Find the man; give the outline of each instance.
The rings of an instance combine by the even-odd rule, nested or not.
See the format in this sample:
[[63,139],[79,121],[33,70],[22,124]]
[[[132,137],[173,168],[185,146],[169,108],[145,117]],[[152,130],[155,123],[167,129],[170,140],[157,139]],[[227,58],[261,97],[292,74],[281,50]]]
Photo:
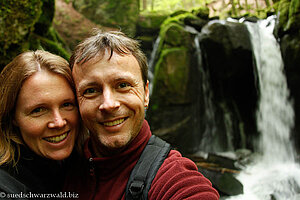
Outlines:
[[[151,132],[148,123],[144,118],[145,112],[149,104],[149,83],[147,79],[147,65],[146,58],[140,49],[138,42],[127,37],[122,32],[110,32],[104,33],[98,32],[93,36],[88,38],[78,45],[70,60],[70,65],[75,84],[80,112],[83,122],[90,132],[90,138],[85,142],[84,155],[89,162],[88,166],[73,174],[72,178],[67,180],[65,190],[79,193],[80,199],[125,199],[125,190],[130,174],[151,136]],[[151,185],[148,195],[148,199],[201,199],[212,200],[219,199],[219,195],[208,180],[199,173],[196,166],[191,160],[182,157],[178,151],[172,150],[159,169]]]

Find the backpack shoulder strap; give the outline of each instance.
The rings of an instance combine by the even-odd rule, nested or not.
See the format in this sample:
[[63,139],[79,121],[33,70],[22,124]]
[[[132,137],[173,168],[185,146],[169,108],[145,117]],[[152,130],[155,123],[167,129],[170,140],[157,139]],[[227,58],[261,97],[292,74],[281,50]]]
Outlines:
[[130,200],[141,199],[146,200],[148,197],[148,192],[151,186],[153,180],[158,170],[168,155],[171,149],[170,144],[169,144],[156,136],[152,135],[141,155],[137,163],[132,171],[126,187],[126,200]]

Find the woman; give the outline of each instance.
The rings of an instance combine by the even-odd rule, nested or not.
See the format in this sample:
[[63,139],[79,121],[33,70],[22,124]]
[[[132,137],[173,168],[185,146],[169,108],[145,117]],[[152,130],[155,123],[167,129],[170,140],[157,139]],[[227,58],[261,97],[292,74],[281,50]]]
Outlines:
[[[7,184],[10,183],[16,187],[3,186],[1,191],[12,192],[16,192],[53,193],[61,191],[64,177],[64,164],[62,161],[71,155],[79,129],[80,120],[74,91],[73,82],[70,69],[67,61],[60,57],[45,51],[38,50],[23,53],[18,56],[4,68],[0,75],[0,166],[2,173],[2,179],[0,178],[0,182]],[[7,179],[3,181],[3,176]]]

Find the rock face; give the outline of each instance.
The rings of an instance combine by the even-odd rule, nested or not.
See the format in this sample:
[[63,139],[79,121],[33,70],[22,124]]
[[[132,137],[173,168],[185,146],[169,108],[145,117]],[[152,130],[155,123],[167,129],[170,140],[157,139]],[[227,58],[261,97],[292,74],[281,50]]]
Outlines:
[[216,20],[209,23],[202,23],[208,20],[199,18],[194,15],[185,13],[166,20],[163,25],[160,32],[161,41],[158,53],[159,55],[155,67],[155,74],[153,84],[153,91],[150,103],[150,109],[147,114],[147,118],[150,122],[153,132],[166,140],[186,154],[200,150],[207,151],[224,151],[253,146],[250,141],[247,145],[247,137],[251,138],[256,131],[254,115],[257,99],[256,93],[252,51],[248,32],[244,24],[220,21]]
[[0,70],[14,58],[15,56],[24,51],[29,50],[43,49],[59,55],[66,59],[70,56],[63,46],[64,43],[52,26],[52,22],[55,11],[55,1],[51,0],[34,0],[30,1],[20,0],[12,0],[10,1],[0,1],[0,8],[1,12],[0,19],[0,43],[1,47],[0,52]]
[[233,134],[233,145],[234,149],[239,148],[248,147],[252,148],[253,133],[256,133],[256,128],[255,113],[258,95],[256,88],[257,83],[255,78],[256,72],[256,68],[253,64],[253,54],[248,31],[245,25],[241,23],[231,22],[225,22],[216,20],[211,22],[202,29],[202,33],[200,37],[200,43],[202,51],[203,61],[203,65],[208,71],[211,83],[211,88],[214,94],[214,99],[218,108],[223,112],[224,118],[223,118],[226,128],[226,116],[229,115],[231,120],[235,126],[231,130]]
[[34,0],[30,1],[22,0],[12,0],[10,1],[1,1],[0,4],[0,47],[0,65],[1,69],[14,57],[21,52],[27,49],[29,44],[28,41],[29,34],[33,31],[35,23],[37,22],[42,12],[42,0]]
[[139,0],[121,0],[123,1],[115,0],[101,0],[97,1],[81,0],[76,0],[72,2],[75,9],[76,9],[85,16],[92,21],[98,24],[111,27],[115,27],[132,36],[134,36],[136,31],[136,25],[138,20],[139,12]]
[[300,79],[300,34],[300,1],[296,0],[286,1],[288,0],[283,0],[279,2],[278,11],[280,13],[279,18],[279,22],[276,28],[274,33],[280,41],[281,48],[283,59],[284,61],[288,84],[291,93],[291,97],[294,101],[295,115],[295,126],[293,136],[295,140],[299,153],[300,151],[300,95],[299,91]]
[[[160,31],[160,42],[156,58],[155,73],[153,84],[153,91],[147,116],[154,133],[160,136],[185,153],[190,153],[198,150],[209,151],[225,151],[246,148],[252,149],[255,145],[253,142],[258,134],[255,115],[259,93],[256,88],[258,88],[257,75],[252,48],[247,27],[242,23],[208,19],[207,15],[184,12],[180,12],[165,20]],[[295,127],[293,131],[293,137],[300,151],[300,95],[298,88],[300,77],[300,48],[299,44],[300,38],[300,11],[300,5],[299,0],[286,1],[282,0],[276,6],[280,14],[274,33],[280,42],[288,84],[291,94],[291,98],[294,102],[295,114]],[[248,20],[254,22],[258,19],[252,18]]]

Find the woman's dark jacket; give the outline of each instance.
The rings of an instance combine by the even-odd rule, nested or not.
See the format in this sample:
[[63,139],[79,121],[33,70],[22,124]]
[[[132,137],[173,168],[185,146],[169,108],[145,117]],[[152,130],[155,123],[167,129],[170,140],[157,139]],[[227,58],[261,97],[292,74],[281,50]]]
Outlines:
[[56,193],[60,192],[64,181],[65,173],[62,161],[56,161],[44,158],[36,154],[27,148],[22,146],[20,159],[15,167],[9,166],[0,166],[0,192],[2,192],[0,195],[11,193],[17,194],[18,193],[44,193]]

